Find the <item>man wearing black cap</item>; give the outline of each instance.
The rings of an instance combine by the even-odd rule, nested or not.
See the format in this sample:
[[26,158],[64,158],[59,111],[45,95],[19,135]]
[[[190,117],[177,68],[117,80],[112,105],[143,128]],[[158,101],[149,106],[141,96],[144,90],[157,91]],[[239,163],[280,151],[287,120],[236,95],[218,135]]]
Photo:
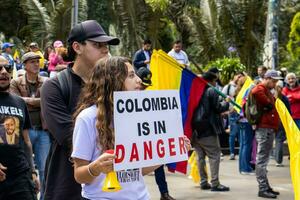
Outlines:
[[43,84],[47,78],[39,76],[40,67],[39,64],[40,56],[33,52],[28,52],[22,56],[22,61],[24,65],[24,68],[26,71],[25,75],[12,80],[10,87],[10,92],[23,98],[28,108],[30,120],[32,126],[29,130],[29,134],[30,138],[33,148],[35,163],[38,169],[40,181],[41,184],[43,184],[45,164],[47,155],[49,151],[50,145],[50,141],[49,134],[45,131],[46,127],[42,122],[41,116],[40,95],[40,90]]
[[120,42],[118,38],[109,36],[105,33],[101,26],[94,20],[88,20],[74,26],[69,35],[68,40],[68,56],[69,60],[74,62],[69,65],[67,69],[61,72],[54,78],[46,82],[43,86],[41,96],[42,108],[42,112],[49,131],[53,139],[47,160],[45,178],[45,190],[44,199],[58,200],[67,199],[77,200],[81,199],[81,186],[75,181],[72,163],[69,158],[72,148],[72,142],[73,124],[72,115],[75,110],[79,94],[82,87],[89,79],[96,63],[100,59],[108,56],[109,51],[107,45],[116,45]]

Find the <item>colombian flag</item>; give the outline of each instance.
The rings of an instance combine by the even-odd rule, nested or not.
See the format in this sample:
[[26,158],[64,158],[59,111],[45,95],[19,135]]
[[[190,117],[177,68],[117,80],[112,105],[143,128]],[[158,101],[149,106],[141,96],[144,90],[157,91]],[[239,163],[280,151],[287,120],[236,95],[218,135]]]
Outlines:
[[[249,76],[247,76],[245,81],[241,89],[236,98],[236,103],[241,107],[243,107],[245,97],[247,96],[250,91],[249,92],[249,88],[253,87],[254,85],[254,84],[252,80]],[[241,109],[235,106],[234,108],[235,108],[238,113],[240,113]]]
[[[176,89],[180,91],[181,108],[184,133],[190,139],[192,135],[192,129],[191,124],[193,112],[196,108],[201,98],[207,83],[205,80],[199,77],[189,70],[185,68],[181,65],[174,59],[161,50],[158,51],[154,50],[152,56],[151,55],[150,69],[152,73],[152,85],[147,89],[157,90],[161,90]],[[170,171],[177,171],[186,174],[187,168],[187,162],[185,161],[168,165]]]
[[289,112],[286,108],[283,102],[279,99],[277,99],[275,103],[275,106],[280,118],[285,130],[288,143],[288,145],[290,153],[290,172],[292,180],[294,191],[294,198],[295,200],[299,200],[300,198],[300,132]]

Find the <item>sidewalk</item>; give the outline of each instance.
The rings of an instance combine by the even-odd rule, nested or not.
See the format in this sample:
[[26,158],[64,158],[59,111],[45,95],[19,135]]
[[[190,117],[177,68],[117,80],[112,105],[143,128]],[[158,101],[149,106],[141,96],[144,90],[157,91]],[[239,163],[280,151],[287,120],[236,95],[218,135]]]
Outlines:
[[[202,191],[198,185],[184,175],[176,173],[177,174],[168,173],[166,168],[166,173],[169,191],[172,197],[176,198],[176,200],[246,200],[263,200],[264,198],[257,197],[258,185],[255,176],[247,175],[240,175],[238,171],[238,160],[230,161],[226,155],[220,165],[220,180],[222,184],[230,187],[230,192],[220,192]],[[294,198],[289,169],[289,160],[284,156],[284,167],[275,167],[275,160],[271,160],[268,167],[268,176],[271,186],[276,190],[280,192],[280,194],[277,199],[282,200],[293,200]],[[155,180],[154,174],[152,175],[145,176],[145,180],[152,200],[160,200],[160,195]]]

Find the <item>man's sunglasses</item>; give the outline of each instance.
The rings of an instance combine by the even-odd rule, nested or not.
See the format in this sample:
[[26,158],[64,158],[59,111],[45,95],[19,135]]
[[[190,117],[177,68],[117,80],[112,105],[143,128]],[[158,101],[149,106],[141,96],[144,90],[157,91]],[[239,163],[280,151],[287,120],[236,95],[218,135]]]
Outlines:
[[13,71],[13,67],[10,65],[0,65],[0,71],[2,71],[3,67],[4,67],[7,72],[10,73]]

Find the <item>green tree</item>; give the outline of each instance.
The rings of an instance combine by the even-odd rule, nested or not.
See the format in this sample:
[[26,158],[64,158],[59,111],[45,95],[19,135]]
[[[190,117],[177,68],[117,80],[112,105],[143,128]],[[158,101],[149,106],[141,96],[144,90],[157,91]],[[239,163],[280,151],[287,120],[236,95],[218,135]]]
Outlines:
[[291,31],[289,35],[289,41],[287,45],[288,52],[290,53],[291,57],[293,60],[300,59],[300,12],[298,12],[294,17],[292,22],[291,25]]
[[206,65],[206,69],[208,69],[212,67],[216,67],[221,70],[221,77],[220,75],[221,81],[224,85],[228,83],[233,77],[236,73],[236,72],[240,72],[245,70],[247,68],[242,64],[241,63],[239,58],[233,58],[223,57],[225,58],[221,58],[214,61],[209,62],[207,66]]

